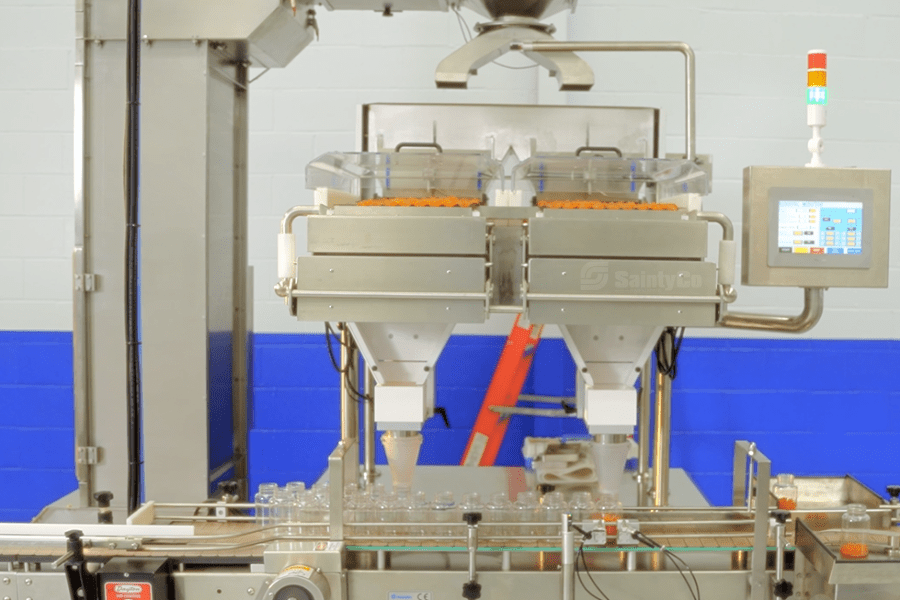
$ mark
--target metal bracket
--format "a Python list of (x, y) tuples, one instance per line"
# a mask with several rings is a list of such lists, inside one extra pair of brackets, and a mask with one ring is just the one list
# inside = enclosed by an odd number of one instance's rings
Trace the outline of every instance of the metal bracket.
[(95, 291), (96, 276), (93, 274), (76, 274), (74, 277), (74, 288), (76, 292), (91, 292)]
[(99, 447), (89, 446), (83, 446), (81, 447), (77, 447), (76, 452), (76, 464), (93, 465), (99, 463)]

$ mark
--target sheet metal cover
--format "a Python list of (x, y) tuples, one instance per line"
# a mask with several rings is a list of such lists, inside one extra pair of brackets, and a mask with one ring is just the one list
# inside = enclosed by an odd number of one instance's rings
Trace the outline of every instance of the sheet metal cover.
[(308, 252), (316, 254), (397, 254), (482, 256), (486, 254), (486, 222), (484, 218), (474, 217), (441, 217), (407, 216), (400, 218), (392, 216), (312, 216), (308, 218)]
[(651, 296), (711, 296), (716, 292), (716, 266), (707, 262), (686, 261), (558, 259), (532, 258), (529, 262), (529, 292), (549, 294)]
[(592, 256), (702, 259), (706, 257), (708, 229), (706, 221), (682, 221), (680, 217), (669, 219), (647, 218), (659, 216), (653, 215), (616, 213), (607, 215), (579, 215), (574, 218), (533, 218), (529, 220), (529, 251), (532, 256)]
[(428, 293), (455, 292), (483, 293), (485, 289), (485, 261), (481, 258), (378, 257), (350, 256), (315, 256), (298, 258), (298, 290), (303, 291), (322, 291), (326, 296), (328, 291), (358, 292), (361, 298), (367, 291)]

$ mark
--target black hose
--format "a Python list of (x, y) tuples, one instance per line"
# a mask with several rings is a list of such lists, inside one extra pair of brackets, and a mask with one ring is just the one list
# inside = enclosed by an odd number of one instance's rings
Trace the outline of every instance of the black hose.
[(133, 513), (140, 504), (141, 490), (141, 379), (139, 321), (139, 266), (138, 259), (139, 237), (140, 147), (140, 48), (141, 0), (128, 0), (127, 59), (127, 100), (125, 172), (126, 228), (126, 246), (125, 267), (126, 295), (125, 299), (128, 421), (127, 434), (128, 467), (127, 498), (128, 515)]

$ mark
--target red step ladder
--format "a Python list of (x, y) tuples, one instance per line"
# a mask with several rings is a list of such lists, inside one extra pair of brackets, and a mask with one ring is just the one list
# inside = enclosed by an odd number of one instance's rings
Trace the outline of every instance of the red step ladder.
[(493, 466), (509, 423), (509, 418), (491, 410), (491, 406), (515, 406), (532, 363), (535, 351), (541, 337), (543, 325), (531, 325), (526, 328), (519, 326), (520, 314), (516, 318), (501, 355), (489, 386), (460, 464), (466, 466)]

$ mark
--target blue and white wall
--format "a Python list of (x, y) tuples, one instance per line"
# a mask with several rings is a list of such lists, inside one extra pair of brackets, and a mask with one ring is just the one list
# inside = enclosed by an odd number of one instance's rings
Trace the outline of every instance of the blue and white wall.
[[(337, 380), (327, 360), (320, 325), (294, 322), (270, 289), (275, 277), (274, 235), (281, 213), (292, 204), (312, 202), (304, 183), (304, 164), (324, 151), (354, 149), (355, 106), (367, 102), (562, 103), (660, 106), (666, 114), (669, 150), (683, 145), (682, 62), (675, 55), (586, 55), (598, 78), (592, 93), (560, 94), (544, 71), (484, 67), (467, 91), (438, 91), (432, 86), (435, 65), (463, 41), (453, 14), (401, 14), (387, 20), (374, 13), (331, 13), (319, 10), (321, 39), (285, 69), (268, 73), (251, 87), (250, 259), (255, 268), (255, 389), (250, 442), (251, 480), (316, 479), (338, 434)], [(828, 164), (888, 168), (900, 173), (900, 65), (897, 55), (900, 7), (894, 0), (760, 2), (646, 0), (580, 0), (577, 14), (555, 16), (559, 39), (677, 39), (692, 43), (698, 56), (698, 151), (714, 155), (714, 191), (704, 206), (741, 219), (741, 169), (750, 164), (798, 165), (806, 162), (805, 55), (810, 48), (828, 49), (830, 96), (825, 158)], [(74, 488), (71, 352), (72, 144), (73, 0), (0, 0), (0, 337), (0, 520), (28, 520), (42, 506)], [(731, 444), (738, 438), (754, 439), (774, 459), (776, 472), (856, 475), (877, 490), (900, 481), (900, 387), (894, 374), (900, 354), (900, 185), (893, 185), (891, 287), (885, 290), (831, 290), (826, 296), (826, 314), (813, 333), (769, 339), (714, 330), (689, 330), (674, 388), (672, 464), (687, 469), (712, 501), (726, 503)], [(429, 422), (422, 462), (457, 463), (511, 321), (493, 318), (487, 327), (461, 329), (438, 363), (438, 404), (448, 407), (452, 428)], [(543, 341), (525, 391), (559, 396), (574, 393), (574, 366), (559, 338)], [(748, 311), (795, 312), (801, 304), (800, 291), (741, 287), (739, 305)], [(516, 420), (499, 457), (506, 465), (518, 462), (521, 436), (561, 434), (559, 422)], [(471, 25), (479, 19), (464, 11)]]

